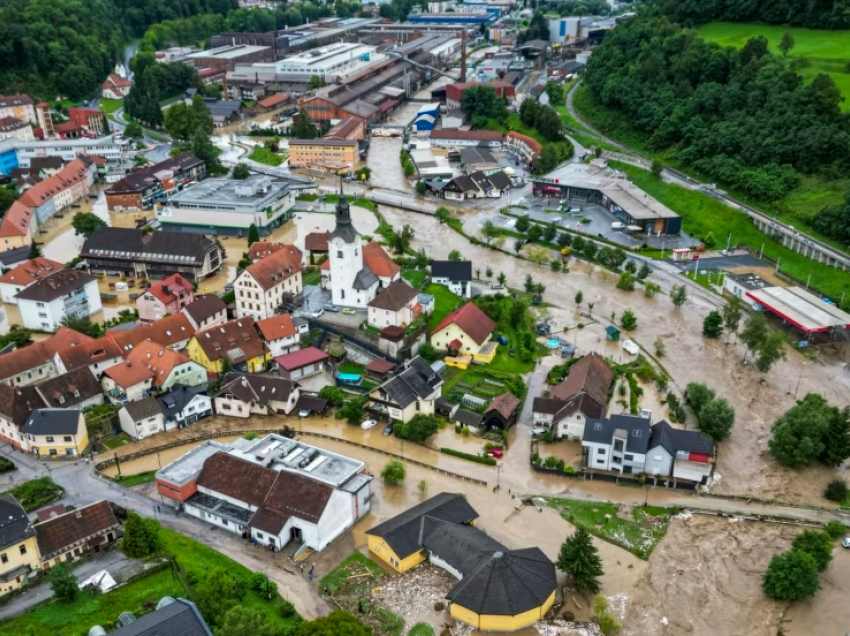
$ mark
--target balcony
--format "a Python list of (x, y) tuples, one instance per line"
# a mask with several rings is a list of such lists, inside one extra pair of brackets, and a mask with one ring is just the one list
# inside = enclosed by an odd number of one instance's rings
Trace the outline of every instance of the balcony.
[(113, 388), (108, 390), (106, 394), (111, 401), (116, 404), (123, 404), (127, 403), (128, 399), (127, 394), (123, 391), (117, 388)]

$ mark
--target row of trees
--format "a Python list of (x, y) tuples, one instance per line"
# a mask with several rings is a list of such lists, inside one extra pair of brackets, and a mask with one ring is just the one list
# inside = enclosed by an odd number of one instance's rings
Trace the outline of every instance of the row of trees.
[(462, 108), (469, 114), (472, 127), (476, 129), (486, 128), (490, 120), (494, 120), (500, 123), (505, 123), (509, 115), (506, 100), (497, 96), (494, 87), (486, 84), (478, 84), (465, 90), (461, 100)]
[(752, 22), (781, 25), (788, 25), (820, 29), (850, 29), (850, 15), (844, 0), (822, 0), (818, 2), (810, 2), (801, 0), (662, 0), (663, 11), (677, 22), (688, 24), (699, 24), (715, 20), (735, 22)]
[(819, 574), (827, 569), (833, 557), (834, 540), (846, 533), (846, 526), (834, 520), (827, 525), (825, 531), (807, 530), (795, 537), (789, 550), (773, 557), (762, 579), (762, 588), (766, 595), (772, 599), (791, 601), (812, 596), (820, 589)]
[[(739, 50), (705, 42), (695, 31), (684, 29), (661, 12), (657, 5), (643, 6), (637, 17), (619, 23), (594, 53), (584, 77), (594, 101), (618, 113), (605, 124), (616, 128), (624, 117), (630, 127), (644, 134), (651, 150), (675, 152), (676, 159), (706, 175), (764, 201), (779, 199), (798, 184), (803, 174), (840, 174), (850, 162), (850, 122), (841, 112), (841, 93), (829, 75), (818, 75), (810, 84), (803, 81), (792, 61), (770, 54), (765, 37), (752, 38)], [(739, 1), (725, 0), (738, 6)]]
[[(746, 347), (744, 361), (748, 355), (753, 355), (755, 359), (754, 364), (759, 371), (765, 373), (778, 361), (785, 358), (785, 337), (780, 331), (769, 328), (764, 313), (754, 313), (745, 321), (740, 337)], [(736, 298), (730, 298), (721, 311), (714, 310), (707, 315), (703, 323), (703, 335), (708, 338), (720, 338), (725, 330), (738, 337), (738, 329), (743, 316), (743, 306), (740, 300)]]
[(696, 414), (700, 429), (705, 435), (715, 441), (720, 441), (728, 437), (734, 424), (735, 413), (734, 409), (725, 398), (716, 397), (715, 391), (709, 388), (703, 383), (690, 383), (686, 386), (685, 397)]

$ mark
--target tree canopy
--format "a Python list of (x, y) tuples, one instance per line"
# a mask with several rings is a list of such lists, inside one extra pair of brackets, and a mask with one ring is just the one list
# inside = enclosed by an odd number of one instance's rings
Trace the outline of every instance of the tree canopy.
[(318, 618), (312, 621), (300, 623), (293, 636), (373, 636), (373, 630), (359, 622), (354, 616), (342, 611), (333, 611), (327, 616)]
[(463, 93), (461, 101), (462, 107), (470, 116), (474, 128), (484, 128), (488, 120), (493, 119), (500, 121), (506, 120), (508, 114), (505, 100), (498, 97), (493, 86), (485, 84), (479, 84), (467, 88)]
[(436, 433), (438, 429), (438, 421), (436, 417), (422, 414), (418, 414), (410, 419), (408, 422), (400, 422), (396, 423), (393, 430), (396, 436), (402, 439), (417, 442), (423, 442)]
[(595, 593), (602, 589), (598, 579), (604, 574), (597, 548), (593, 544), (591, 534), (584, 528), (578, 525), (574, 534), (568, 537), (562, 544), (557, 561), (557, 567), (571, 578), (579, 590)]
[(781, 464), (791, 467), (805, 466), (817, 460), (829, 466), (837, 466), (850, 456), (850, 412), (831, 405), (819, 394), (807, 394), (804, 399), (791, 408), (773, 425), (772, 436), (768, 444), (771, 455)]
[(75, 231), (75, 235), (81, 235), (89, 239), (96, 229), (107, 226), (106, 222), (94, 213), (86, 212), (75, 214), (72, 220), (72, 226)]
[(797, 550), (791, 550), (785, 553), (774, 556), (771, 561), (767, 570), (763, 576), (762, 588), (768, 597), (778, 600), (795, 600), (814, 595), (820, 588), (817, 565), (815, 560), (810, 554)]

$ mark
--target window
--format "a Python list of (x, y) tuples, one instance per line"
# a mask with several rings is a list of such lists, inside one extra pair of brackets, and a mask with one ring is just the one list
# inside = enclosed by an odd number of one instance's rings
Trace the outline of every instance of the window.
[(52, 436), (48, 436), (47, 438), (46, 436), (46, 440), (49, 444), (50, 443), (54, 442), (54, 438)]
[(624, 460), (627, 461), (633, 461), (634, 459), (634, 455), (630, 454), (625, 454), (624, 456)]
[(65, 400), (64, 395), (60, 395), (58, 401), (60, 404), (64, 404), (65, 402)]
[(72, 437), (70, 436), (64, 436), (63, 440), (65, 441), (63, 442), (72, 442)]
[(27, 554), (27, 550), (26, 545), (21, 545), (20, 548), (20, 554), (23, 555)]
[(598, 448), (597, 451), (597, 455), (604, 455), (605, 453), (605, 449), (601, 448)]
[(341, 250), (338, 250), (337, 253), (337, 258), (343, 258), (343, 254)]
[(2, 553), (1, 555), (0, 553), (0, 563), (4, 563), (2, 564), (8, 563), (8, 557), (6, 553)]
[(596, 464), (603, 464), (606, 462), (602, 459), (598, 459), (596, 462)]

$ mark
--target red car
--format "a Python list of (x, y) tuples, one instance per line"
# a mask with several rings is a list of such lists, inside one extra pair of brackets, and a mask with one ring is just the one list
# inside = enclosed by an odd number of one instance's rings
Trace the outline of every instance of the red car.
[(494, 449), (490, 451), (489, 455), (494, 458), (497, 459), (502, 459), (503, 455), (503, 451), (500, 449)]

